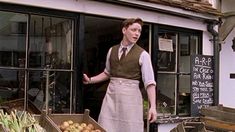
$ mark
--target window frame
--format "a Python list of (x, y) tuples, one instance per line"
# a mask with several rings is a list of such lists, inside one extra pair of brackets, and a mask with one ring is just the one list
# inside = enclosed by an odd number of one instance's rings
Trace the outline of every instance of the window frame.
[[(158, 81), (157, 76), (158, 78), (159, 74), (166, 74), (173, 75), (177, 76), (175, 78), (175, 109), (174, 113), (169, 116), (180, 116), (179, 113), (179, 107), (178, 109), (179, 103), (179, 76), (186, 75), (190, 75), (191, 71), (189, 72), (180, 72), (179, 69), (179, 59), (180, 55), (179, 44), (179, 38), (180, 34), (194, 35), (198, 36), (198, 45), (197, 54), (202, 54), (202, 31), (189, 29), (178, 27), (164, 25), (158, 24), (154, 24), (153, 33), (153, 40), (152, 38), (153, 47), (157, 49), (157, 50), (153, 49), (152, 50), (152, 60), (154, 68), (155, 76), (157, 83)], [(157, 65), (158, 45), (158, 43), (159, 33), (163, 32), (167, 32), (168, 31), (176, 33), (177, 38), (176, 41), (176, 51), (175, 57), (176, 61), (175, 66), (175, 71), (166, 71), (168, 70), (163, 71), (159, 70)], [(158, 100), (158, 91), (157, 94), (157, 102)], [(190, 49), (190, 44), (188, 48)], [(186, 116), (190, 116), (190, 114)], [(189, 53), (190, 55), (190, 50)], [(190, 103), (191, 105), (191, 102)]]
[[(69, 72), (71, 75), (71, 83), (70, 90), (71, 88), (70, 104), (70, 108), (69, 113), (80, 112), (82, 112), (82, 108), (81, 110), (82, 105), (79, 101), (75, 101), (81, 99), (81, 93), (80, 93), (82, 85), (81, 86), (82, 79), (77, 76), (80, 76), (76, 74), (83, 74), (79, 72), (75, 72), (75, 69), (80, 69), (80, 65), (81, 65), (77, 60), (77, 58), (82, 56), (80, 52), (78, 53), (79, 50), (82, 46), (79, 45), (80, 41), (79, 40), (79, 33), (80, 28), (78, 28), (80, 25), (80, 14), (71, 12), (52, 9), (47, 9), (43, 8), (26, 6), (22, 5), (3, 3), (2, 2), (0, 7), (0, 11), (16, 13), (24, 14), (28, 16), (27, 20), (26, 39), (25, 58), (27, 61), (25, 61), (25, 67), (0, 66), (0, 69), (7, 70), (15, 70), (24, 72), (25, 77), (24, 82), (25, 80), (25, 85), (24, 87), (25, 91), (25, 95), (27, 95), (27, 90), (29, 86), (29, 72), (32, 71), (32, 72), (37, 71), (50, 71), (61, 72), (59, 71), (65, 72)], [(72, 42), (72, 49), (71, 64), (71, 68), (67, 69), (54, 69), (36, 68), (32, 68), (28, 67), (28, 54), (29, 49), (28, 47), (30, 39), (29, 34), (30, 36), (29, 31), (30, 31), (29, 26), (31, 18), (31, 15), (35, 15), (51, 17), (69, 19), (73, 21)], [(24, 109), (27, 110), (28, 108), (28, 96), (24, 96)], [(77, 105), (77, 102), (79, 102), (79, 105)]]

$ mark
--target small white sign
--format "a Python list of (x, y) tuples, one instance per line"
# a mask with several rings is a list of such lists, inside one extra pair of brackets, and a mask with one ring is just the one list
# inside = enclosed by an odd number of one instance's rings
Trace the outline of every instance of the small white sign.
[(173, 44), (172, 39), (159, 38), (159, 49), (160, 51), (164, 51), (173, 52)]

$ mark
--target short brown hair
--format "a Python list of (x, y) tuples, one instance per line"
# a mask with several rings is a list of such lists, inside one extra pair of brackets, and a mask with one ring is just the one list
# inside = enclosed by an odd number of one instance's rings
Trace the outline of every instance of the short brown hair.
[(128, 26), (134, 24), (132, 23), (137, 23), (141, 25), (141, 28), (143, 26), (143, 22), (141, 18), (129, 18), (125, 20), (124, 20), (122, 24), (122, 28), (125, 28), (123, 27), (127, 28)]

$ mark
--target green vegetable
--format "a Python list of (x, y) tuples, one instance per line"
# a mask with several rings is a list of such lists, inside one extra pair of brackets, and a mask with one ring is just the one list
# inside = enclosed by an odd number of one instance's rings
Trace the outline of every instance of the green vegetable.
[(0, 124), (6, 129), (11, 132), (45, 132), (45, 130), (40, 126), (38, 121), (29, 113), (25, 111), (16, 111), (16, 110), (11, 112), (9, 116), (8, 114), (3, 112), (3, 110), (0, 110)]

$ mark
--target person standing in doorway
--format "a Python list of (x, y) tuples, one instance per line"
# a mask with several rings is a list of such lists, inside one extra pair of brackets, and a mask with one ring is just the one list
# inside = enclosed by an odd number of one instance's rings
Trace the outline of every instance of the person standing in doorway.
[(148, 120), (152, 123), (156, 120), (157, 116), (156, 107), (156, 83), (154, 78), (154, 74), (151, 61), (150, 56), (145, 50), (136, 44), (141, 34), (143, 22), (140, 18), (130, 18), (123, 21), (122, 26), (123, 39), (119, 44), (114, 46), (110, 48), (107, 54), (106, 63), (106, 67), (103, 72), (97, 75), (92, 77), (88, 77), (87, 74), (83, 74), (83, 84), (92, 84), (101, 82), (110, 79), (110, 80), (102, 105), (100, 113), (98, 120), (98, 123), (107, 130), (107, 132), (144, 132), (143, 111), (143, 100), (141, 92), (139, 88), (139, 84), (142, 78), (149, 100), (150, 106), (148, 113)]

